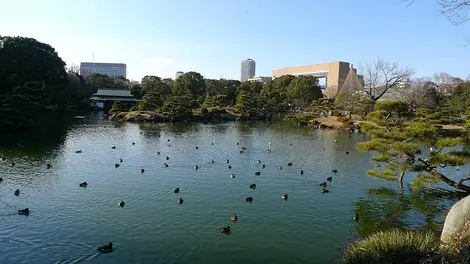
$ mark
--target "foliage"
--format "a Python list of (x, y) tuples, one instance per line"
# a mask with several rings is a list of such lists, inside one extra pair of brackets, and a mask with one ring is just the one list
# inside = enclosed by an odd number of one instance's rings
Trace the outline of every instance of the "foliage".
[(411, 231), (391, 230), (389, 231), (379, 231), (360, 241), (348, 247), (346, 254), (342, 262), (344, 264), (372, 264), (379, 263), (383, 264), (402, 263), (418, 263), (431, 257), (442, 254), (440, 246), (440, 239), (431, 233), (426, 233), (418, 231)]
[(156, 92), (164, 96), (171, 94), (172, 91), (170, 87), (167, 83), (163, 82), (161, 78), (160, 77), (149, 75), (147, 75), (142, 78), (140, 86), (142, 87), (141, 94), (141, 96), (145, 96), (145, 94), (152, 92)]
[(161, 95), (157, 92), (147, 92), (143, 97), (139, 104), (138, 109), (141, 111), (155, 111), (163, 105), (163, 100)]
[(384, 111), (388, 113), (392, 112), (397, 114), (401, 116), (409, 112), (409, 106), (406, 101), (402, 100), (389, 100), (385, 101), (379, 101), (375, 103), (374, 107), (374, 111)]
[(167, 99), (164, 104), (162, 108), (162, 113), (170, 117), (171, 118), (176, 119), (185, 118), (193, 116), (193, 112), (192, 111), (194, 103), (194, 99), (189, 95), (185, 95), (181, 96), (172, 96)]
[(143, 95), (142, 92), (142, 86), (139, 84), (138, 84), (134, 83), (136, 84), (131, 84), (131, 86), (129, 88), (132, 95), (138, 99), (141, 99)]
[(204, 79), (202, 75), (196, 72), (187, 72), (176, 79), (174, 83), (173, 90), (173, 94), (181, 96), (184, 95), (190, 95), (194, 98), (197, 98), (205, 94), (206, 90), (206, 87)]
[(334, 103), (334, 99), (324, 97), (317, 100), (312, 101), (311, 107), (314, 114), (319, 116), (323, 115), (324, 117), (328, 117), (329, 112), (335, 109)]
[(290, 84), (296, 77), (289, 75), (284, 75), (264, 84), (260, 92), (260, 95), (265, 107), (274, 111), (279, 111), (284, 109), (286, 104), (287, 94), (287, 88)]
[(363, 114), (369, 112), (374, 103), (366, 94), (362, 93), (352, 93), (354, 94), (347, 93), (342, 93), (340, 92), (334, 101), (334, 105), (336, 109), (349, 113), (350, 118), (354, 114)]
[(131, 105), (133, 104), (129, 102), (125, 102), (118, 101), (114, 102), (110, 110), (109, 111), (110, 114), (112, 114), (129, 111), (131, 110)]
[(127, 89), (129, 88), (129, 82), (124, 77), (120, 76), (110, 76), (98, 73), (93, 73), (87, 77), (87, 84), (91, 87), (92, 87), (95, 92), (99, 89), (114, 89), (118, 90)]
[(313, 100), (317, 100), (323, 97), (321, 89), (318, 82), (318, 79), (312, 76), (298, 76), (291, 82), (287, 88), (287, 97), (297, 106), (303, 107), (311, 104)]
[(458, 113), (465, 113), (465, 112), (468, 108), (470, 104), (470, 83), (466, 83), (458, 85), (457, 85), (453, 91), (451, 98), (449, 101), (449, 105), (453, 111), (457, 112)]
[(229, 99), (227, 95), (223, 95), (220, 94), (212, 96), (208, 95), (206, 96), (204, 101), (202, 107), (206, 108), (220, 106), (224, 107), (230, 105), (230, 103)]
[(235, 108), (247, 115), (252, 116), (257, 116), (260, 112), (261, 103), (259, 95), (263, 85), (259, 82), (245, 82), (240, 85), (236, 92), (237, 98)]

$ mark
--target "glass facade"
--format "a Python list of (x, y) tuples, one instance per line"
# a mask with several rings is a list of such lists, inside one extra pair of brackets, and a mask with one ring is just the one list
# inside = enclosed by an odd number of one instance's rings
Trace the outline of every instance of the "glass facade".
[(245, 59), (247, 60), (243, 60), (241, 64), (241, 76), (240, 81), (243, 82), (247, 81), (250, 78), (255, 76), (255, 73), (256, 63), (254, 60), (250, 59)]
[(100, 63), (86, 62), (82, 62), (80, 65), (80, 74), (83, 76), (87, 76), (93, 73), (98, 73), (107, 75), (112, 76), (122, 76), (126, 78), (127, 77), (127, 73), (126, 64), (118, 63)]

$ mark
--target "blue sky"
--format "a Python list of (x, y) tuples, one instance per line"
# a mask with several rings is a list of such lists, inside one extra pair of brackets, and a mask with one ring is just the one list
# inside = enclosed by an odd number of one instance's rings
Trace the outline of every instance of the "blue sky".
[(240, 62), (246, 58), (252, 58), (257, 62), (256, 75), (271, 75), (271, 70), (284, 67), (313, 64), (340, 60), (350, 62), (357, 66), (379, 58), (414, 68), (416, 72), (415, 77), (430, 76), (436, 72), (446, 72), (465, 79), (469, 73), (470, 46), (466, 47), (466, 38), (470, 39), (470, 23), (454, 26), (437, 12), (438, 7), (434, 0), (417, 0), (409, 7), (400, 0), (187, 0), (136, 0), (132, 1), (116, 0), (0, 0), (0, 35), (9, 36), (16, 35), (32, 37), (52, 45), (66, 63), (78, 65), (82, 61), (91, 61), (93, 51), (96, 62), (123, 62), (127, 64), (128, 78), (138, 80), (148, 74), (173, 78), (176, 71), (197, 71), (209, 78), (240, 78)]

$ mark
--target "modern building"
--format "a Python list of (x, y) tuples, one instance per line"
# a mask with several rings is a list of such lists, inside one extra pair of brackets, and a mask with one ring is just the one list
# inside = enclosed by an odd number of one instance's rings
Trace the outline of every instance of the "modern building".
[(249, 58), (247, 59), (242, 61), (241, 64), (241, 76), (240, 81), (243, 82), (247, 81), (250, 78), (255, 76), (255, 74), (256, 62), (253, 60)]
[[(316, 77), (320, 79), (320, 85), (324, 94), (329, 97), (334, 97), (338, 93), (342, 86), (351, 68), (357, 73), (357, 69), (353, 68), (351, 64), (347, 62), (337, 61), (328, 63), (307, 65), (308, 66), (288, 67), (284, 68), (275, 70), (272, 71), (273, 79), (279, 77), (283, 75), (292, 75), (296, 76), (303, 75), (310, 75)], [(359, 79), (363, 81), (363, 77), (360, 75), (358, 75)]]
[(129, 89), (122, 90), (114, 89), (98, 89), (97, 93), (93, 94), (91, 98), (92, 106), (94, 109), (108, 111), (111, 109), (113, 103), (117, 101), (122, 102), (132, 102), (136, 103), (140, 101), (131, 94)]
[(126, 64), (120, 63), (106, 63), (86, 62), (81, 62), (80, 65), (80, 74), (83, 76), (87, 76), (94, 73), (98, 73), (107, 75), (112, 76), (122, 76), (126, 78), (127, 76), (127, 71)]
[(256, 81), (264, 83), (266, 83), (272, 80), (272, 77), (266, 76), (253, 76), (255, 77), (248, 78), (247, 82), (248, 81)]
[(175, 80), (179, 77), (183, 75), (185, 73), (181, 71), (177, 71), (179, 72), (176, 72), (175, 76)]

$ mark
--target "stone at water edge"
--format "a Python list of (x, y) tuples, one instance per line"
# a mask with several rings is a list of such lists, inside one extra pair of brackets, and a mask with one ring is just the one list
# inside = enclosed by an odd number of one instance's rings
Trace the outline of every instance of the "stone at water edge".
[(447, 242), (455, 235), (461, 231), (464, 227), (466, 223), (470, 221), (470, 196), (467, 196), (452, 206), (446, 217), (444, 224), (443, 230), (441, 236), (441, 241)]

